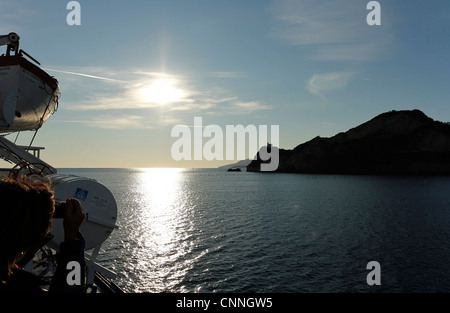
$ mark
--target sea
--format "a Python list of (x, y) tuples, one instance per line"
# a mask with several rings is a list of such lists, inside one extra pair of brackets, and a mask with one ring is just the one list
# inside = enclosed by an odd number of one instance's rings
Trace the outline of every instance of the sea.
[(353, 175), (315, 175), (241, 172), (228, 172), (222, 169), (60, 169), (59, 173), (70, 174), (95, 179), (110, 189), (116, 200), (118, 209), (117, 227), (103, 244), (97, 262), (117, 273), (115, 283), (127, 293), (381, 293), (435, 293), (450, 292), (450, 177), (357, 176)]

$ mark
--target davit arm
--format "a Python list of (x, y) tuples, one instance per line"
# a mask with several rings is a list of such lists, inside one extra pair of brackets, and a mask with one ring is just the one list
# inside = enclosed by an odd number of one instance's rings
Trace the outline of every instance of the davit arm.
[(9, 56), (11, 51), (14, 51), (16, 54), (19, 50), (19, 39), (20, 39), (19, 35), (13, 32), (9, 33), (11, 34), (5, 35), (0, 35), (0, 46), (4, 45), (8, 45), (7, 51), (7, 55)]

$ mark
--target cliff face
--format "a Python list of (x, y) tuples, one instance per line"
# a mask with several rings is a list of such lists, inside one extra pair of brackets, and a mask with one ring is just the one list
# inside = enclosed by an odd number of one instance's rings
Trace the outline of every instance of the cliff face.
[[(450, 175), (450, 124), (434, 121), (419, 110), (411, 111), (393, 111), (381, 114), (369, 121), (348, 131), (329, 138), (323, 138), (317, 137), (290, 150), (280, 149), (278, 172), (345, 174), (372, 174), (405, 175)], [(247, 166), (247, 171), (259, 171), (261, 161), (255, 160)]]

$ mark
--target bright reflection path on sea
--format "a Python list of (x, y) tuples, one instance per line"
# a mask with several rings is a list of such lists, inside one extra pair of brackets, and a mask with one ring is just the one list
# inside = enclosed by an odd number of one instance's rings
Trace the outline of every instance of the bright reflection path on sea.
[(156, 292), (172, 290), (183, 278), (186, 272), (190, 267), (190, 261), (185, 257), (192, 249), (189, 238), (192, 226), (190, 225), (189, 210), (185, 203), (186, 194), (184, 189), (182, 169), (166, 169), (157, 168), (153, 169), (143, 169), (137, 177), (134, 197), (138, 206), (135, 213), (133, 229), (133, 237), (132, 259), (136, 260), (130, 269), (130, 275), (135, 277), (141, 282), (135, 291), (139, 292), (144, 291)]

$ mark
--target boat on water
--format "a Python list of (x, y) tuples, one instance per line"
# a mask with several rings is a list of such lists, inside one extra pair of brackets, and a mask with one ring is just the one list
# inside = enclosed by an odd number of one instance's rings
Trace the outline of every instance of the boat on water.
[[(0, 159), (12, 164), (11, 168), (6, 170), (2, 173), (10, 176), (25, 175), (32, 179), (39, 179), (50, 181), (54, 194), (55, 202), (62, 202), (69, 198), (74, 198), (80, 201), (86, 214), (86, 218), (80, 230), (86, 240), (86, 275), (85, 279), (88, 292), (119, 293), (123, 291), (113, 282), (117, 275), (112, 271), (98, 264), (97, 259), (102, 245), (116, 227), (117, 204), (110, 190), (96, 180), (70, 175), (59, 174), (56, 168), (45, 162), (40, 157), (40, 151), (44, 147), (33, 147), (32, 143), (38, 131), (43, 125), (57, 110), (60, 93), (57, 79), (51, 76), (39, 67), (39, 62), (18, 47), (20, 38), (15, 32), (7, 35), (0, 36), (0, 46), (7, 45), (6, 53), (0, 56)], [(59, 246), (64, 239), (63, 219), (54, 216), (52, 227), (48, 241), (33, 254), (22, 266), (26, 269), (35, 273), (49, 281), (56, 270)], [(12, 133), (19, 133), (23, 131), (36, 131), (30, 144), (26, 146), (20, 146), (5, 137)]]

